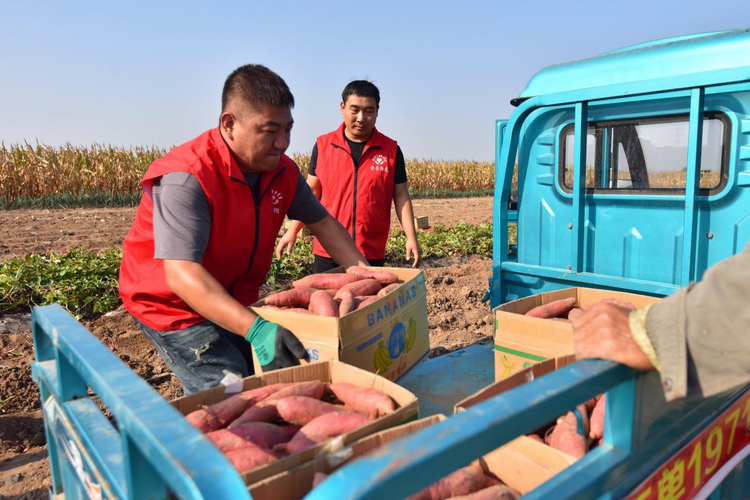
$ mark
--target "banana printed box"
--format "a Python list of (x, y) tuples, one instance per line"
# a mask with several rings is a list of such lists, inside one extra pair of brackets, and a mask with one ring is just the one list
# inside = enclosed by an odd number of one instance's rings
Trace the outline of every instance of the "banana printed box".
[[(425, 359), (430, 350), (424, 274), (421, 270), (398, 268), (369, 268), (375, 270), (387, 270), (397, 275), (404, 283), (392, 292), (363, 308), (339, 318), (314, 316), (281, 310), (263, 308), (263, 299), (251, 306), (255, 313), (292, 331), (304, 344), (312, 362), (320, 361), (339, 360), (380, 375), (392, 381), (398, 381), (407, 374), (420, 362)], [(256, 373), (261, 373), (262, 369), (254, 357)], [(345, 268), (339, 268), (331, 272), (345, 272)]]

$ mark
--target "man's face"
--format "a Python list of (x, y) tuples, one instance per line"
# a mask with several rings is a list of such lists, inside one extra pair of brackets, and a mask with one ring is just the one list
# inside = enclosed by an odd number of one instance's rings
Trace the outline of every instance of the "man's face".
[(293, 123), (291, 111), (288, 107), (265, 104), (257, 110), (249, 104), (236, 102), (227, 106), (227, 110), (221, 115), (221, 132), (243, 171), (250, 172), (266, 172), (274, 169), (278, 164), (282, 155), (290, 145), (290, 136)]
[(347, 136), (352, 140), (362, 142), (369, 139), (375, 125), (378, 113), (378, 107), (375, 99), (371, 97), (363, 97), (355, 95), (350, 95), (345, 102), (340, 103), (341, 110), (344, 120)]

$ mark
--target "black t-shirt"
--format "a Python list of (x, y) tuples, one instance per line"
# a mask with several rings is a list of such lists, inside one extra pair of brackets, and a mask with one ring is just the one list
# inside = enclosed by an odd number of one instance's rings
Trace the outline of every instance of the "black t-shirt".
[[(402, 152), (400, 146), (397, 146), (397, 152), (395, 165), (394, 184), (399, 184), (407, 182), (407, 178), (404, 157)], [(345, 138), (350, 148), (355, 166), (358, 166), (363, 152), (367, 142), (358, 142), (352, 141), (345, 136)], [(309, 175), (315, 176), (315, 172), (317, 164), (317, 158), (318, 152), (317, 141), (312, 150), (310, 164), (308, 171)]]

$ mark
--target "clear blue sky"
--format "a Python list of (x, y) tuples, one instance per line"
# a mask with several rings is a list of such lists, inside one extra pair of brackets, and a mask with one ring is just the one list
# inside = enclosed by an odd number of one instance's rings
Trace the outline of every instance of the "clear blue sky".
[(5, 2), (2, 7), (3, 28), (0, 32), (0, 140), (7, 145), (27, 140), (54, 145), (104, 143), (118, 146), (149, 145), (168, 147), (187, 141), (218, 122), (222, 82), (235, 67), (249, 62), (265, 64), (286, 79), (296, 97), (295, 124), (289, 152), (309, 152), (317, 136), (340, 125), (339, 103), (341, 90), (350, 79), (371, 79), (380, 87), (382, 101), (377, 128), (398, 141), (407, 158), (493, 160), (493, 120), (511, 115), (509, 100), (520, 93), (532, 75), (543, 67), (650, 40), (691, 33), (750, 27), (748, 0), (720, 1), (675, 0), (583, 1), (338, 1), (226, 1), (218, 2), (145, 1), (141, 2)]

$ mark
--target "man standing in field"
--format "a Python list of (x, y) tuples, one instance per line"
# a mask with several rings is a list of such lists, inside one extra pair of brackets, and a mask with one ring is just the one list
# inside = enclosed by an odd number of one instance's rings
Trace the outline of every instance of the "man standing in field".
[(293, 96), (283, 79), (261, 65), (244, 65), (230, 74), (224, 85), (219, 126), (180, 146), (150, 166), (142, 179), (143, 195), (132, 227), (124, 242), (119, 284), (122, 302), (183, 384), (186, 394), (216, 386), (230, 372), (244, 377), (252, 373), (251, 343), (264, 369), (275, 369), (294, 365), (307, 356), (304, 347), (292, 333), (255, 315), (248, 307), (257, 300), (271, 263), (276, 238), (285, 216), (303, 221), (335, 259), (348, 265), (368, 265), (343, 227), (329, 215), (309, 189), (294, 162), (284, 154), (291, 140)]
[[(417, 239), (412, 205), (407, 182), (404, 156), (396, 142), (378, 131), (375, 127), (379, 109), (380, 95), (376, 86), (369, 81), (357, 80), (348, 84), (343, 91), (340, 106), (344, 121), (338, 129), (318, 138), (313, 148), (307, 181), (312, 191), (331, 214), (346, 228), (359, 249), (372, 265), (380, 266), (384, 264), (385, 248), (390, 229), (391, 199), (395, 205), (397, 216), (406, 235), (406, 259), (414, 258), (413, 267), (420, 266), (421, 252)], [(343, 263), (328, 253), (316, 235), (313, 248), (315, 273), (324, 272)], [(276, 254), (279, 260), (284, 252), (290, 253), (304, 220), (292, 224), (277, 246)]]

